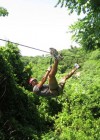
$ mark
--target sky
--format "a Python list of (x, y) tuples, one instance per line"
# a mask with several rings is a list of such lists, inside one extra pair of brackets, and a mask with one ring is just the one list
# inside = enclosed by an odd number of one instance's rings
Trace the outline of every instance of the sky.
[[(53, 47), (59, 51), (61, 50), (70, 48), (70, 45), (77, 45), (71, 39), (71, 35), (68, 31), (68, 27), (76, 21), (77, 21), (78, 16), (76, 14), (68, 15), (68, 12), (66, 8), (61, 8), (59, 4), (55, 9), (55, 5), (57, 4), (58, 0), (9, 0), (0, 0), (0, 7), (3, 7), (7, 9), (9, 13), (9, 15), (5, 17), (0, 17), (0, 37), (1, 39), (5, 39), (10, 41), (25, 45), (35, 48), (43, 50), (49, 52), (49, 48)], [(47, 53), (39, 51), (27, 48), (20, 46), (18, 46), (22, 55), (25, 56), (29, 56), (44, 55)], [(0, 46), (5, 44), (4, 42), (0, 41)]]

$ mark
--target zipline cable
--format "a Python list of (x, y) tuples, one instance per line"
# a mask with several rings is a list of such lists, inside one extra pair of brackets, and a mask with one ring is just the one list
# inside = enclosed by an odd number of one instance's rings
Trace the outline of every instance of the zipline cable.
[(2, 39), (0, 39), (2, 41), (6, 42), (10, 42), (17, 45), (25, 47), (36, 50), (48, 53), (49, 53), (51, 52), (47, 52), (47, 51), (36, 48), (35, 48), (25, 45), (13, 42), (8, 40)]

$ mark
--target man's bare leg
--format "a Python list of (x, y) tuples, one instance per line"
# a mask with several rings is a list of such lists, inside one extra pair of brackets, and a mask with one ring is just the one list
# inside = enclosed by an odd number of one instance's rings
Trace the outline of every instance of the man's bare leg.
[(50, 53), (54, 58), (54, 63), (51, 70), (49, 74), (49, 78), (50, 77), (54, 76), (53, 77), (55, 76), (57, 72), (58, 64), (59, 60), (63, 59), (62, 58), (62, 57), (59, 53), (58, 55), (58, 51), (56, 49), (52, 48), (50, 48)]
[(67, 74), (67, 75), (62, 78), (60, 82), (62, 85), (63, 87), (65, 84), (66, 80), (70, 78), (75, 72), (79, 67), (78, 63), (77, 66), (76, 65), (74, 69), (72, 69), (72, 71)]
[(55, 60), (51, 70), (49, 74), (49, 78), (50, 77), (54, 76), (53, 77), (56, 75), (58, 66), (58, 60)]
[(58, 67), (58, 63), (60, 59), (61, 61), (61, 57), (58, 53), (56, 49), (52, 48), (50, 48), (50, 52), (51, 54), (54, 58), (54, 63), (48, 77), (49, 84), (49, 88), (52, 90), (59, 88), (58, 87), (58, 83), (55, 76), (57, 72)]
[(74, 68), (74, 70), (73, 68), (71, 72), (70, 72), (64, 77), (65, 81), (71, 77), (75, 72), (77, 69), (78, 68)]
[(58, 64), (58, 60), (55, 60), (51, 70), (48, 77), (49, 86), (50, 90), (53, 90), (58, 88), (58, 83), (55, 76), (57, 72)]

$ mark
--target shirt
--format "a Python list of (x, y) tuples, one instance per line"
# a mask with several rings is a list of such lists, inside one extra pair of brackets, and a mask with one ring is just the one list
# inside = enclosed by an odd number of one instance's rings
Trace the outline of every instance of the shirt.
[(49, 88), (49, 85), (44, 84), (40, 89), (36, 84), (33, 88), (33, 92), (40, 96), (56, 96), (58, 94), (58, 90), (53, 90), (52, 92)]
[(49, 91), (50, 93), (49, 89), (49, 85), (43, 85), (40, 89), (36, 84), (33, 88), (33, 92), (38, 94), (39, 95), (43, 96), (47, 94)]

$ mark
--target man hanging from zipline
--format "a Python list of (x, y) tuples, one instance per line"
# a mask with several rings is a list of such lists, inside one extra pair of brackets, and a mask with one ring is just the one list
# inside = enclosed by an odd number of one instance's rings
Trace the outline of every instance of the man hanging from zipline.
[[(66, 82), (66, 80), (70, 78), (75, 72), (79, 67), (80, 66), (76, 63), (74, 67), (70, 73), (63, 77), (59, 83), (57, 81), (55, 76), (57, 72), (58, 64), (59, 62), (62, 58), (60, 54), (58, 54), (57, 50), (53, 48), (50, 48), (50, 52), (51, 54), (54, 58), (54, 64), (47, 69), (47, 71), (41, 81), (39, 83), (38, 80), (35, 78), (30, 78), (29, 83), (33, 88), (33, 92), (40, 96), (56, 96), (60, 95), (61, 92), (62, 94), (64, 87), (64, 86)], [(50, 84), (45, 84), (45, 83), (47, 79), (48, 77), (48, 83)]]

